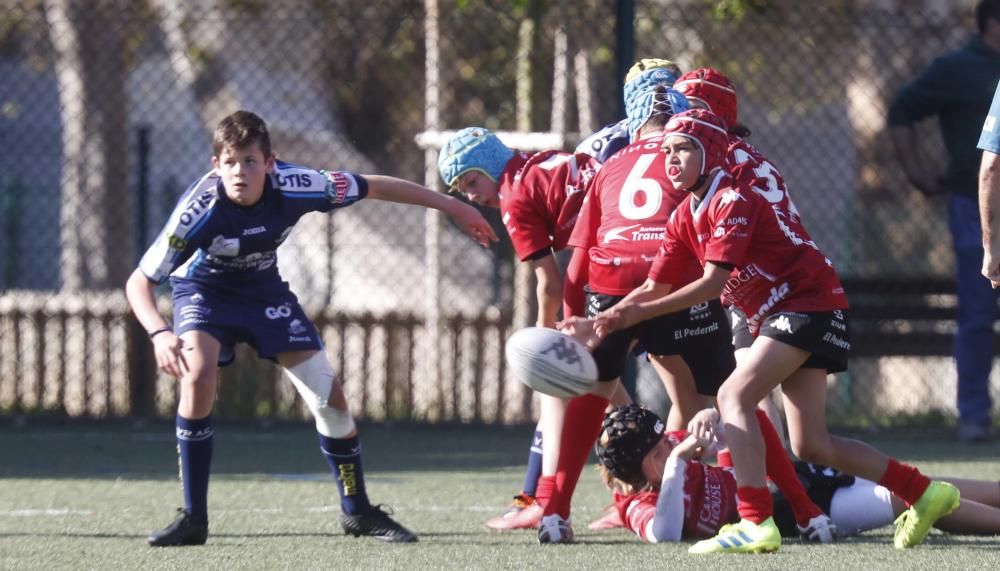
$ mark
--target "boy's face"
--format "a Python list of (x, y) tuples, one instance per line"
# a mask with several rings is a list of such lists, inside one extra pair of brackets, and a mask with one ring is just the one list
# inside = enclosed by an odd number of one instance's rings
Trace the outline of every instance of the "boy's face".
[(470, 201), (480, 205), (498, 209), (500, 205), (499, 196), (499, 184), (491, 179), (480, 171), (473, 170), (465, 173), (457, 179), (457, 189), (467, 197)]
[(274, 155), (265, 157), (258, 143), (254, 143), (245, 147), (239, 148), (227, 148), (223, 150), (220, 156), (213, 157), (213, 166), (216, 172), (222, 179), (226, 194), (229, 199), (240, 206), (250, 206), (259, 201), (263, 194), (266, 177), (274, 169)]
[(698, 180), (701, 174), (702, 156), (701, 150), (688, 137), (673, 135), (664, 139), (661, 149), (665, 156), (665, 168), (667, 176), (675, 190), (680, 190), (690, 189)]
[(665, 463), (673, 448), (672, 444), (664, 437), (654, 448), (647, 453), (642, 462), (642, 470), (647, 482), (655, 487), (659, 486), (662, 480)]

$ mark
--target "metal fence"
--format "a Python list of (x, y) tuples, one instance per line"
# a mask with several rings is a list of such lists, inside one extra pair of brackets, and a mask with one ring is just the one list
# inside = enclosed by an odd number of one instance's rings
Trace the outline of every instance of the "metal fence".
[[(779, 166), (815, 240), (836, 263), (856, 307), (857, 351), (850, 373), (830, 379), (831, 416), (845, 421), (876, 422), (887, 416), (954, 411), (955, 375), (950, 353), (954, 311), (953, 263), (943, 201), (923, 197), (907, 185), (892, 153), (885, 127), (886, 106), (895, 91), (934, 57), (958, 46), (973, 29), (966, 11), (946, 2), (921, 3), (944, 11), (917, 11), (912, 4), (855, 1), (765, 2), (542, 0), (236, 1), (0, 0), (0, 350), (0, 411), (95, 416), (171, 413), (176, 397), (173, 381), (156, 373), (119, 290), (188, 183), (210, 168), (210, 134), (219, 118), (238, 108), (252, 109), (268, 120), (279, 156), (310, 166), (390, 174), (440, 187), (433, 170), (434, 142), (416, 145), (417, 134), (478, 124), (506, 131), (546, 132), (568, 149), (583, 135), (619, 118), (622, 63), (638, 57), (669, 57), (686, 69), (709, 64), (730, 74), (740, 91), (740, 118), (755, 131), (751, 140)], [(328, 216), (306, 216), (281, 250), (282, 272), (322, 328), (332, 360), (346, 376), (350, 396), (361, 417), (525, 421), (533, 414), (529, 395), (503, 375), (502, 339), (530, 313), (507, 241), (489, 250), (477, 249), (448, 224), (417, 209), (371, 201)], [(218, 408), (223, 415), (285, 417), (305, 413), (275, 369), (247, 355), (224, 373)], [(935, 125), (922, 125), (932, 150), (942, 149)], [(745, 13), (719, 11), (719, 6), (750, 6)]]

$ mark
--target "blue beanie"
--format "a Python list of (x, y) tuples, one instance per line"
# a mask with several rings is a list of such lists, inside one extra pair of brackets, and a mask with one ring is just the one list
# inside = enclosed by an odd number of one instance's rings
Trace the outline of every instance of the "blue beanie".
[(440, 174), (446, 185), (452, 187), (460, 176), (472, 170), (477, 170), (485, 174), (495, 182), (499, 181), (501, 175), (508, 162), (515, 154), (513, 150), (504, 145), (494, 133), (484, 127), (467, 127), (457, 132), (440, 150), (438, 165)]
[(657, 87), (664, 86), (668, 88), (666, 93), (667, 101), (671, 108), (671, 115), (690, 109), (690, 105), (684, 96), (671, 87), (677, 78), (668, 69), (660, 67), (647, 70), (624, 85), (624, 99), (630, 139), (634, 139), (636, 133), (641, 127), (653, 114), (653, 108), (656, 103), (655, 98), (655, 91)]

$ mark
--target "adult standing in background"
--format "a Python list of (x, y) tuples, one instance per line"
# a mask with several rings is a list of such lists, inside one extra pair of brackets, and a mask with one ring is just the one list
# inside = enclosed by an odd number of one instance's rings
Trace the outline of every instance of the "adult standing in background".
[[(961, 47), (936, 59), (915, 79), (899, 91), (889, 108), (888, 121), (895, 150), (910, 183), (927, 196), (949, 193), (948, 218), (956, 261), (956, 283), (958, 298), (957, 330), (953, 349), (958, 377), (959, 440), (978, 443), (989, 438), (991, 423), (990, 374), (993, 359), (992, 348), (993, 324), (998, 316), (997, 295), (980, 273), (983, 263), (982, 234), (976, 200), (976, 178), (981, 155), (974, 142), (989, 108), (992, 94), (1000, 76), (1000, 0), (980, 0), (974, 9), (978, 31)], [(948, 157), (947, 169), (938, 177), (924, 156), (914, 124), (932, 116), (937, 116)]]

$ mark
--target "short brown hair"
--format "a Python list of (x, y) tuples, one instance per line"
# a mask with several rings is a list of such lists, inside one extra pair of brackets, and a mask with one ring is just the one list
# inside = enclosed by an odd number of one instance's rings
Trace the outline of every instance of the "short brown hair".
[(240, 149), (257, 142), (265, 157), (269, 157), (271, 153), (271, 142), (267, 126), (263, 119), (251, 112), (241, 110), (231, 114), (223, 119), (216, 128), (213, 137), (213, 155), (217, 157), (226, 149)]

